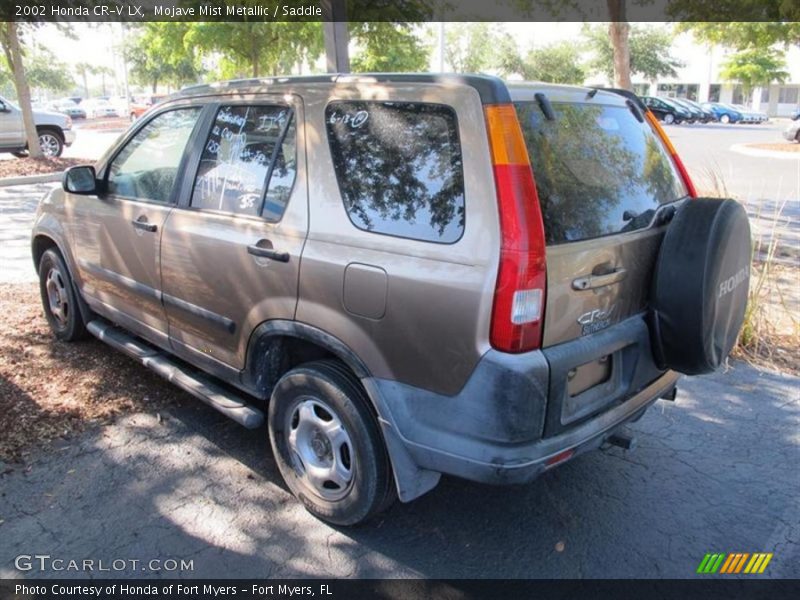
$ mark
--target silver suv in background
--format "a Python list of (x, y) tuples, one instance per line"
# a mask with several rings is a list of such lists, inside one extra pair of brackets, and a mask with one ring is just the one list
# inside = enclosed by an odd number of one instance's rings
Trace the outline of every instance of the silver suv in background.
[(679, 373), (698, 374), (716, 369), (729, 354), (742, 323), (749, 279), (750, 241), (746, 212), (734, 200), (698, 199), (687, 172), (652, 113), (632, 93), (536, 83), (508, 84), (491, 76), (371, 75), (237, 81), (189, 88), (164, 101), (138, 120), (96, 165), (68, 169), (62, 186), (41, 200), (31, 243), (46, 317), (57, 338), (68, 342), (92, 334), (248, 428), (267, 427), (275, 459), (288, 487), (316, 516), (337, 524), (356, 524), (387, 508), (397, 497), (406, 503), (434, 488), (443, 473), (494, 484), (524, 483), (582, 453), (605, 444), (632, 445), (624, 424), (636, 419), (658, 398), (674, 399)]
[[(72, 128), (72, 119), (68, 115), (52, 111), (37, 110), (33, 109), (33, 116), (39, 138), (39, 143), (45, 156), (50, 157), (59, 157), (63, 152), (64, 148), (69, 146), (75, 141), (76, 135)], [(21, 109), (9, 100), (0, 96), (0, 152), (10, 152), (19, 157), (27, 156), (27, 139), (25, 133)]]

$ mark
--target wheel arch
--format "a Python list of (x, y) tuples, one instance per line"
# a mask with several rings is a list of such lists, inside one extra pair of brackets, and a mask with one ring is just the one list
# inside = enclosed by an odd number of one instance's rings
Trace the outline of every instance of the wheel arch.
[(283, 374), (298, 364), (322, 358), (334, 358), (346, 366), (357, 379), (369, 401), (369, 406), (378, 424), (390, 461), (398, 497), (403, 502), (408, 502), (431, 490), (438, 484), (441, 474), (421, 468), (415, 462), (393, 424), (393, 419), (367, 366), (349, 346), (331, 334), (306, 323), (286, 320), (272, 320), (261, 324), (252, 333), (249, 341), (245, 368), (242, 374), (242, 383), (266, 400), (272, 389)]
[(52, 235), (48, 232), (35, 231), (32, 237), (31, 242), (32, 257), (35, 269), (38, 274), (41, 259), (45, 252), (50, 249), (55, 249), (63, 260), (66, 266), (73, 291), (77, 300), (78, 306), (85, 323), (88, 323), (92, 318), (92, 313), (82, 296), (76, 277), (76, 270), (72, 262), (72, 256), (62, 248), (61, 243), (57, 240), (57, 236)]

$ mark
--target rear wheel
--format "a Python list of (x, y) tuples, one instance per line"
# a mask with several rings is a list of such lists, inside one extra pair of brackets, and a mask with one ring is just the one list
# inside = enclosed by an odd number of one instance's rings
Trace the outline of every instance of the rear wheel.
[(48, 249), (43, 255), (39, 264), (40, 292), (46, 318), (51, 329), (57, 338), (63, 341), (76, 341), (87, 337), (87, 333), (83, 319), (79, 309), (76, 295), (67, 268), (60, 254), (55, 249)]
[(726, 114), (722, 114), (719, 119), (721, 123), (726, 124), (730, 123), (730, 116)]
[(673, 114), (668, 113), (664, 115), (664, 119), (663, 119), (666, 124), (672, 124), (675, 122), (675, 118)]
[(389, 506), (394, 501), (395, 491), (388, 455), (367, 398), (357, 381), (341, 364), (334, 361), (320, 361), (305, 364), (290, 371), (281, 378), (272, 394), (269, 410), (269, 435), (276, 461), (287, 486), (311, 513), (326, 521), (340, 525), (353, 525), (363, 522)]

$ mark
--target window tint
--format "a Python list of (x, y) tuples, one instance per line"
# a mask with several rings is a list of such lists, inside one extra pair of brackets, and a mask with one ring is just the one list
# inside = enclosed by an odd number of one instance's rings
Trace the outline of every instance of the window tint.
[(157, 116), (141, 128), (115, 158), (109, 170), (108, 183), (108, 190), (110, 194), (165, 203), (169, 202), (185, 147), (200, 113), (200, 106), (170, 111)]
[(553, 103), (556, 120), (546, 120), (537, 104), (525, 102), (516, 105), (531, 161), (543, 214), (547, 243), (555, 244), (639, 229), (649, 225), (658, 206), (684, 197), (687, 192), (669, 156), (648, 124), (638, 122), (628, 108), (587, 104)]
[(461, 237), (464, 227), (464, 188), (462, 158), (455, 113), (449, 106), (432, 104), (389, 102), (347, 102), (332, 102), (326, 109), (327, 132), (338, 182), (348, 215), (355, 226), (368, 231), (432, 242), (453, 243)]
[(256, 216), (263, 214), (269, 220), (278, 221), (283, 214), (295, 178), (296, 168), (296, 138), (291, 109), (284, 106), (225, 106), (220, 108), (202, 153), (191, 201), (192, 207)]

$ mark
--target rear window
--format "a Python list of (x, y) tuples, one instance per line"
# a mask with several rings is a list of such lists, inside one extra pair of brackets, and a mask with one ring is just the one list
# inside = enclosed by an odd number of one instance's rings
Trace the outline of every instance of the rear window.
[(426, 103), (339, 101), (328, 104), (325, 114), (327, 133), (338, 182), (348, 216), (355, 226), (366, 231), (430, 242), (453, 243), (461, 237), (464, 227), (464, 186), (461, 149), (455, 112), (448, 106)]
[(543, 214), (547, 243), (554, 244), (583, 240), (648, 227), (658, 206), (683, 198), (687, 191), (662, 143), (647, 123), (640, 123), (627, 107), (587, 104), (552, 103), (556, 119), (547, 120), (537, 102), (523, 102), (516, 106), (531, 161)]

